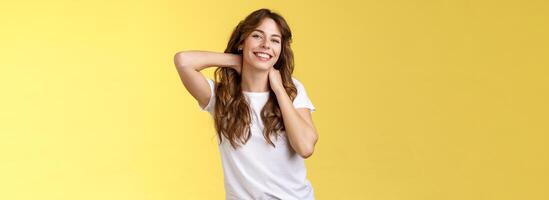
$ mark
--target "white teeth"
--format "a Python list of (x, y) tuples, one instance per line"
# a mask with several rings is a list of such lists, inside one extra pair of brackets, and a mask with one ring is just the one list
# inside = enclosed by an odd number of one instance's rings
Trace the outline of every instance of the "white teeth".
[(263, 53), (255, 53), (256, 55), (260, 57), (269, 59), (271, 57), (267, 54)]

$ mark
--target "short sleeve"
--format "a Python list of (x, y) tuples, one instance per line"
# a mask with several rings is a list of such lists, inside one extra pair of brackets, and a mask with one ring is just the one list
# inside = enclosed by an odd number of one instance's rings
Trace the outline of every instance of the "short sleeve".
[(296, 79), (292, 77), (292, 79), (297, 90), (297, 95), (295, 99), (293, 100), (293, 104), (295, 108), (306, 108), (310, 109), (311, 112), (314, 112), (316, 110), (314, 106), (308, 96), (304, 86), (301, 82)]
[(207, 112), (211, 113), (213, 112), (213, 108), (215, 104), (215, 98), (214, 81), (211, 79), (207, 79), (208, 83), (210, 87), (211, 95), (208, 103), (204, 108), (200, 107), (200, 103), (199, 106), (200, 110), (203, 111), (209, 111)]

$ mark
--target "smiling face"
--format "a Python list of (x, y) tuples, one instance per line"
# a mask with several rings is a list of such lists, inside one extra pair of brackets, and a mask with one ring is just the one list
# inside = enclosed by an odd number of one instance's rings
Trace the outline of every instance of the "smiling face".
[(262, 70), (269, 70), (277, 61), (279, 57), (281, 52), (281, 48), (282, 40), (280, 31), (276, 23), (273, 19), (269, 18), (264, 18), (261, 22), (259, 26), (252, 31), (240, 46), (243, 50), (243, 59), (244, 65), (250, 66)]

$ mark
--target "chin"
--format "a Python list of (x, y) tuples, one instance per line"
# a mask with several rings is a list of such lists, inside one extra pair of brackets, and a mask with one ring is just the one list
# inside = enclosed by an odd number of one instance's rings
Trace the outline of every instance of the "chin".
[(253, 63), (252, 65), (255, 69), (262, 70), (270, 70), (271, 67), (273, 67), (273, 65), (271, 65), (268, 63)]
[(274, 63), (258, 61), (254, 60), (253, 59), (252, 61), (253, 57), (249, 63), (250, 66), (257, 70), (270, 70), (274, 65)]

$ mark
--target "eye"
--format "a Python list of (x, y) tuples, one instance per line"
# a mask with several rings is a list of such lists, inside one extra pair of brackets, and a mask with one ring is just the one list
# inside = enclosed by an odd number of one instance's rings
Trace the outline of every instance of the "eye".
[(259, 35), (255, 34), (253, 35), (252, 36), (252, 37), (257, 38), (261, 38)]
[(273, 39), (272, 42), (279, 43), (281, 42), (277, 40), (275, 40)]

